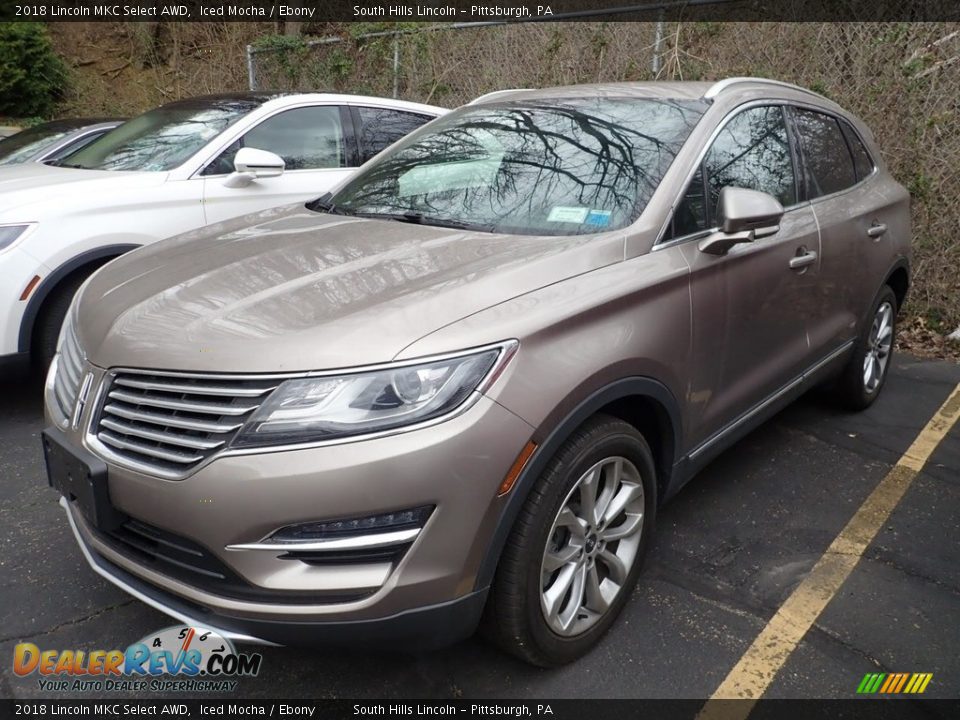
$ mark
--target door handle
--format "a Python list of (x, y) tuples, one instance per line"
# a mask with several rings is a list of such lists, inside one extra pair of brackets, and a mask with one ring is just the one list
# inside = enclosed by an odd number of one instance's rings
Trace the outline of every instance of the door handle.
[(818, 256), (815, 251), (808, 251), (802, 255), (798, 255), (790, 259), (789, 264), (790, 269), (794, 270), (801, 269), (816, 262)]
[(874, 223), (867, 231), (867, 235), (872, 238), (878, 238), (884, 234), (887, 230), (887, 225), (880, 223)]

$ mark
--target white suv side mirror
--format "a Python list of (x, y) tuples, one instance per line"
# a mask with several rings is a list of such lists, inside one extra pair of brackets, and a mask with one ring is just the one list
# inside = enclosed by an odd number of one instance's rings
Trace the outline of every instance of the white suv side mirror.
[(271, 152), (250, 147), (244, 147), (239, 149), (235, 156), (234, 163), (235, 172), (231, 173), (224, 181), (224, 185), (228, 187), (245, 187), (256, 179), (280, 176), (285, 170), (285, 161), (279, 156)]

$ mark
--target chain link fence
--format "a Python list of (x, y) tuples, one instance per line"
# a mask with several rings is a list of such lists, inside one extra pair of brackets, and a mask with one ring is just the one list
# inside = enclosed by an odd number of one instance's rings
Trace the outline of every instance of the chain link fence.
[(913, 198), (915, 277), (911, 308), (936, 328), (948, 331), (960, 324), (960, 244), (955, 240), (960, 217), (960, 23), (631, 23), (579, 23), (477, 24), (437, 26), (370, 36), (338, 36), (307, 44), (299, 39), (275, 38), (248, 53), (249, 76), (254, 87), (291, 90), (332, 91), (392, 96), (453, 107), (492, 90), (609, 81), (706, 80), (741, 75), (769, 77), (798, 84), (826, 95), (861, 117), (872, 129), (895, 176), (910, 190)]

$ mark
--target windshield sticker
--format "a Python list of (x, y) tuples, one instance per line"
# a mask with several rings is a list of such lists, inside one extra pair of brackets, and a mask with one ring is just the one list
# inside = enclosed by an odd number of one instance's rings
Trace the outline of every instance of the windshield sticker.
[(610, 224), (611, 216), (612, 215), (611, 211), (595, 210), (590, 210), (586, 217), (585, 222), (588, 225), (599, 227), (605, 227)]
[(550, 222), (560, 222), (581, 224), (586, 220), (589, 210), (584, 207), (577, 207), (555, 206), (550, 212), (547, 219)]

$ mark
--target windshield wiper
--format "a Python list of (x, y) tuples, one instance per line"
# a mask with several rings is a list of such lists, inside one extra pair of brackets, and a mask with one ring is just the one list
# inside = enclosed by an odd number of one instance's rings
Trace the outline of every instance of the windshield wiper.
[(492, 224), (483, 224), (430, 216), (411, 211), (400, 213), (360, 212), (354, 212), (355, 216), (416, 224), (466, 230), (493, 231), (494, 227)]
[(330, 214), (349, 215), (355, 214), (353, 212), (343, 208), (337, 207), (331, 200), (332, 196), (332, 192), (328, 192), (314, 200), (307, 202), (306, 207), (310, 210), (317, 212), (322, 212)]
[(73, 164), (54, 159), (55, 160), (51, 160), (45, 161), (42, 163), (49, 166), (58, 167), (62, 167), (76, 169), (88, 169), (83, 166), (78, 164)]

